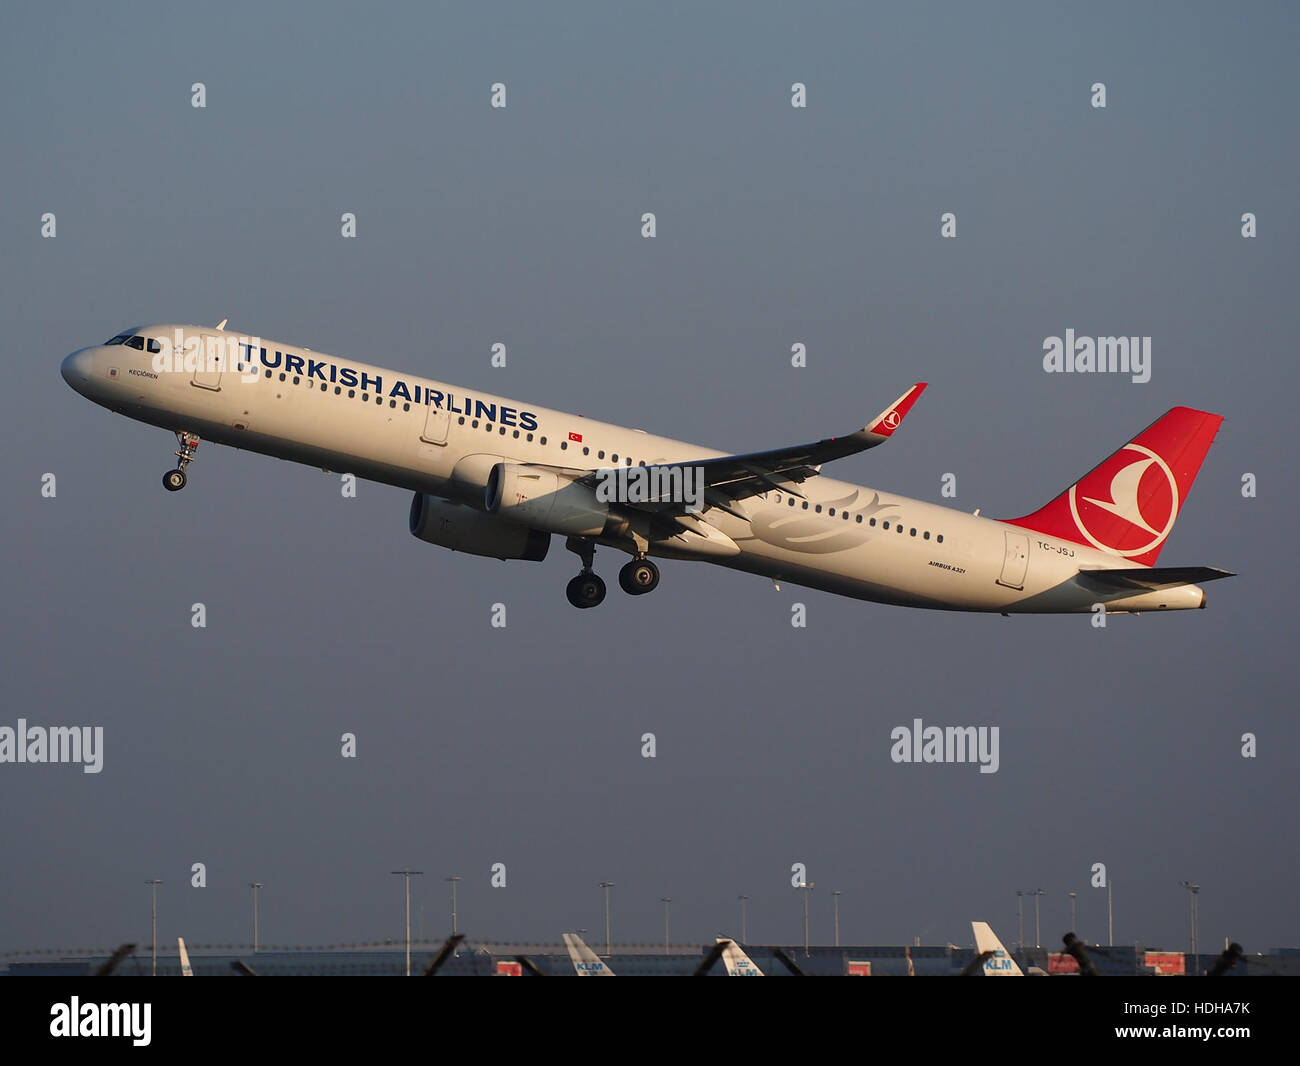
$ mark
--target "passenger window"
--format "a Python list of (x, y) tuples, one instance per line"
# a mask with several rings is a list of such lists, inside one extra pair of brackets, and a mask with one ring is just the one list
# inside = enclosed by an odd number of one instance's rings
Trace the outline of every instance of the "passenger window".
[(930, 538), (930, 533), (929, 531), (925, 531), (923, 535), (923, 539), (928, 541)]
[(883, 530), (890, 530), (890, 524), (887, 520), (882, 523)]
[(938, 543), (943, 543), (944, 537), (943, 539), (943, 535), (939, 534), (936, 539)]
[(863, 516), (860, 514), (856, 516), (856, 522), (860, 525), (863, 521)]

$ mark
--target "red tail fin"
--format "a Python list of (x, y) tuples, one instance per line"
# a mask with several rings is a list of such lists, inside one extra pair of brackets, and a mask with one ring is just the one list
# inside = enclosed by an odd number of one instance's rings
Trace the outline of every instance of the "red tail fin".
[(1147, 566), (1154, 565), (1223, 420), (1222, 416), (1184, 407), (1172, 409), (1043, 508), (1031, 514), (1007, 522), (1050, 536), (1088, 545)]

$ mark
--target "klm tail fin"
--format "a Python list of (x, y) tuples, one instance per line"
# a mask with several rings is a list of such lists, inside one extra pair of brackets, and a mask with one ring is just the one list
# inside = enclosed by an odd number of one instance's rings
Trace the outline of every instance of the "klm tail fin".
[(564, 933), (563, 937), (577, 975), (582, 976), (614, 976), (613, 971), (586, 944), (578, 934)]
[(1023, 976), (1022, 972), (1014, 960), (1005, 950), (999, 939), (993, 932), (989, 924), (981, 922), (972, 922), (977, 952), (981, 954), (987, 951), (992, 953), (992, 957), (986, 960), (983, 967), (985, 976)]
[(717, 937), (717, 943), (724, 945), (722, 958), (727, 971), (728, 976), (765, 976), (737, 943), (727, 938)]
[(1044, 507), (1007, 523), (1075, 543), (1087, 545), (1146, 566), (1155, 564), (1223, 419), (1220, 415), (1178, 406), (1164, 415)]

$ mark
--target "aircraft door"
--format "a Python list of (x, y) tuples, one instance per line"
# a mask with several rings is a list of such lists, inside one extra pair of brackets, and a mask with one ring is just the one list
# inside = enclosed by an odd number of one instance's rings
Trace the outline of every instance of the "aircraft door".
[(446, 445), (449, 422), (449, 412), (444, 406), (429, 404), (427, 408), (426, 421), (421, 435), (421, 439), (433, 444)]
[(997, 583), (1015, 589), (1023, 589), (1027, 570), (1029, 543), (1027, 535), (1005, 531), (1004, 563)]
[(225, 361), (225, 346), (220, 337), (203, 336), (201, 345), (194, 355), (195, 367), (192, 383), (196, 386), (213, 390), (219, 390)]

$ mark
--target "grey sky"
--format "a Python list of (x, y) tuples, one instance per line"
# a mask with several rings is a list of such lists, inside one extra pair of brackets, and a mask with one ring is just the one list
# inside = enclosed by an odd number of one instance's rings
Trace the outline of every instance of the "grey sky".
[[(104, 725), (105, 770), (0, 765), (0, 948), (106, 946), (149, 935), (148, 877), (162, 877), (160, 937), (222, 943), (251, 937), (248, 880), (263, 880), (263, 940), (310, 945), (400, 935), (401, 865), (426, 870), (412, 885), (430, 936), (445, 925), (444, 875), (460, 874), (461, 926), (479, 938), (548, 939), (602, 922), (599, 880), (613, 880), (615, 939), (656, 941), (669, 894), (675, 940), (738, 934), (736, 894), (750, 894), (750, 939), (792, 942), (802, 929), (790, 864), (804, 861), (814, 881), (813, 938), (830, 942), (830, 890), (839, 889), (845, 943), (968, 942), (973, 917), (1015, 941), (1015, 890), (1042, 887), (1044, 943), (1057, 943), (1077, 890), (1081, 936), (1105, 940), (1105, 893), (1088, 886), (1090, 864), (1104, 861), (1115, 881), (1117, 940), (1186, 944), (1185, 877), (1200, 882), (1203, 949), (1229, 935), (1253, 951), (1296, 942), (1295, 500), (1297, 11), (1286, 5), (621, 5), (278, 8), (8, 6), (0, 39), (0, 307), (9, 357), (3, 399), (4, 723)], [(578, 613), (562, 596), (577, 561), (556, 541), (543, 565), (475, 559), (419, 543), (406, 532), (408, 493), (364, 482), (355, 501), (319, 471), (207, 445), (179, 496), (161, 490), (172, 437), (86, 403), (58, 375), (63, 355), (138, 322), (218, 322), (231, 328), (710, 445), (750, 451), (853, 430), (916, 379), (932, 385), (890, 446), (835, 464), (834, 476), (938, 502), (942, 473), (957, 474), (957, 508), (1010, 517), (1036, 508), (1170, 407), (1186, 403), (1227, 417), (1161, 562), (1223, 566), (1242, 576), (1210, 586), (1208, 611), (1089, 624), (1088, 619), (948, 615), (867, 605), (698, 564), (666, 563), (657, 593)], [(929, 724), (1000, 725), (1001, 770), (891, 764), (889, 730), (919, 715)], [(1044, 374), (1042, 341), (1065, 331), (1153, 336), (1153, 379)], [(358, 734), (359, 759), (339, 758), (341, 732)], [(357, 213), (358, 239), (340, 238), (339, 215)], [(944, 211), (958, 214), (958, 239), (938, 237)], [(189, 888), (191, 863), (207, 863), (208, 888)], [(602, 549), (596, 567), (611, 579), (622, 558)], [(808, 604), (808, 628), (790, 628), (791, 603)], [(508, 888), (488, 887), (492, 863), (507, 864)], [(487, 106), (495, 81), (508, 85), (507, 109)], [(808, 108), (790, 107), (792, 82), (808, 84)], [(496, 341), (509, 346), (508, 369), (488, 366)], [(642, 212), (657, 213), (658, 237), (640, 238)], [(40, 498), (42, 473), (58, 475), (57, 499)], [(191, 603), (207, 605), (207, 629), (190, 628)], [(658, 758), (640, 758), (642, 733), (657, 734)], [(808, 345), (808, 367), (790, 368), (792, 343)], [(57, 238), (40, 238), (42, 213), (57, 214)], [(509, 608), (505, 631), (488, 625), (496, 601)], [(1239, 756), (1246, 731), (1259, 736), (1258, 758)], [(1239, 236), (1246, 211), (1258, 215), (1258, 238)], [(194, 81), (206, 83), (207, 108), (189, 106)]]

